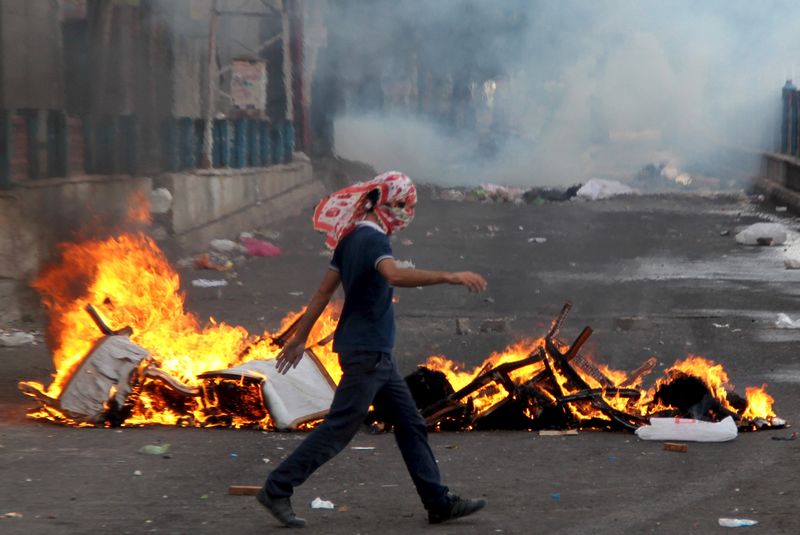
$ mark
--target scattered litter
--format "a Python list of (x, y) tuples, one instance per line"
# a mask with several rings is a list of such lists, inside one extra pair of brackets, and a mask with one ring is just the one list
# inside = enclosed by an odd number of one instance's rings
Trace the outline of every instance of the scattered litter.
[(730, 231), (727, 229), (720, 231), (720, 236), (726, 236), (730, 235)]
[(203, 500), (207, 500), (209, 498), (208, 494), (204, 494), (200, 496), (200, 499)]
[(354, 446), (350, 448), (353, 450), (360, 451), (369, 451), (377, 449), (373, 446)]
[(720, 422), (708, 422), (694, 419), (674, 418), (650, 418), (650, 425), (640, 427), (634, 432), (641, 440), (679, 440), (703, 442), (722, 442), (732, 440), (736, 438), (738, 431), (737, 427), (732, 417), (728, 416)]
[(770, 437), (773, 439), (771, 440), (782, 441), (792, 441), (797, 440), (797, 432), (792, 432), (791, 435), (787, 436), (776, 436)]
[(413, 240), (407, 239), (403, 239), (401, 242), (402, 245), (406, 246), (410, 246), (414, 244)]
[(229, 455), (232, 460), (234, 460), (238, 459), (238, 454), (234, 453), (232, 453)]
[(617, 181), (595, 178), (590, 178), (576, 193), (576, 197), (581, 199), (594, 200), (605, 199), (620, 195), (629, 195), (639, 193), (629, 186)]
[(0, 347), (15, 347), (32, 344), (34, 343), (35, 339), (34, 335), (26, 332), (0, 332)]
[(510, 202), (516, 204), (522, 204), (524, 201), (523, 197), (525, 193), (524, 189), (519, 188), (488, 183), (482, 185), (477, 189), (472, 192), (479, 200), (486, 200), (496, 202)]
[(539, 244), (546, 243), (547, 239), (543, 237), (532, 237), (528, 239), (528, 243), (535, 243)]
[(560, 500), (561, 496), (560, 493), (553, 493), (550, 495), (551, 499), (558, 500)]
[(684, 453), (688, 451), (688, 445), (686, 444), (669, 442), (665, 442), (663, 445), (663, 449), (667, 451), (680, 452)]
[(405, 269), (414, 269), (415, 265), (412, 261), (408, 260), (396, 260), (396, 265), (398, 268)]
[(9, 512), (2, 515), (3, 518), (22, 518), (24, 514), (17, 512)]
[(609, 461), (616, 461), (617, 459), (618, 458), (614, 455), (609, 455), (608, 458)]
[(796, 320), (792, 320), (789, 316), (783, 313), (780, 313), (774, 325), (779, 328), (800, 328), (800, 319)]
[(202, 279), (193, 279), (192, 282), (192, 286), (196, 287), (207, 288), (224, 287), (228, 285), (228, 281), (223, 279), (218, 280)]
[(230, 485), (228, 490), (228, 494), (233, 495), (239, 495), (254, 496), (261, 490), (262, 486), (238, 485)]
[(775, 209), (776, 212), (787, 212), (788, 207), (786, 206), (776, 206)]
[(774, 246), (783, 244), (786, 240), (788, 235), (786, 229), (782, 224), (776, 223), (755, 223), (737, 234), (734, 239), (739, 243), (745, 245), (757, 245)]
[(272, 257), (280, 256), (282, 254), (282, 250), (277, 246), (269, 242), (253, 238), (245, 238), (241, 240), (245, 250), (249, 256)]
[(214, 239), (209, 242), (209, 248), (216, 252), (224, 254), (237, 253), (243, 253), (247, 251), (242, 245), (232, 240), (226, 239)]
[(204, 253), (197, 256), (194, 261), (194, 267), (197, 269), (208, 269), (225, 272), (231, 270), (234, 266), (233, 262), (224, 256), (214, 253)]
[(484, 302), (491, 304), (494, 304), (495, 302), (495, 300), (491, 297), (486, 297), (484, 300)]
[(539, 436), (574, 436), (578, 435), (578, 431), (575, 429), (568, 429), (564, 430), (541, 430), (538, 432)]
[(729, 527), (733, 528), (738, 527), (745, 527), (752, 526), (758, 523), (757, 521), (749, 519), (723, 518), (719, 518), (718, 522), (721, 527)]
[(463, 318), (456, 318), (456, 334), (461, 335), (468, 335), (472, 333), (471, 325), (469, 319)]
[(304, 292), (300, 291), (294, 291), (288, 293), (289, 295), (297, 297), (305, 295), (304, 294)]
[(800, 255), (796, 254), (791, 255), (787, 255), (784, 259), (784, 264), (786, 269), (800, 269)]
[(311, 503), (310, 505), (312, 509), (327, 509), (332, 510), (336, 508), (333, 503), (327, 500), (323, 500), (319, 497), (316, 497)]
[(716, 328), (730, 328), (730, 325), (728, 324), (724, 324), (712, 323), (712, 325)]
[(143, 446), (139, 449), (139, 453), (151, 455), (164, 455), (168, 453), (170, 449), (170, 444), (167, 443), (162, 445), (150, 444)]
[(139, 470), (135, 470), (133, 473), (134, 476), (141, 476), (142, 474), (143, 473)]
[(265, 464), (268, 464), (270, 461), (270, 459), (268, 458), (262, 458), (262, 462)]
[(498, 232), (501, 230), (499, 226), (493, 225), (488, 225), (487, 228), (488, 231), (493, 234)]

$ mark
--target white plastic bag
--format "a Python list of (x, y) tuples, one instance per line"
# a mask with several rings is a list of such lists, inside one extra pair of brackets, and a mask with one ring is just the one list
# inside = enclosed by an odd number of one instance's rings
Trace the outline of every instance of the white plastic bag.
[(739, 243), (745, 245), (782, 245), (786, 240), (788, 235), (785, 227), (778, 223), (756, 223), (746, 228), (735, 236), (735, 240)]
[(638, 428), (634, 433), (643, 440), (674, 440), (704, 442), (721, 442), (733, 440), (738, 435), (738, 429), (732, 417), (728, 416), (720, 422), (708, 422), (694, 419), (672, 418), (650, 418), (650, 425)]
[(638, 193), (637, 191), (630, 187), (617, 181), (594, 178), (590, 178), (576, 193), (576, 198), (591, 200), (606, 199), (614, 196), (623, 195), (628, 195)]

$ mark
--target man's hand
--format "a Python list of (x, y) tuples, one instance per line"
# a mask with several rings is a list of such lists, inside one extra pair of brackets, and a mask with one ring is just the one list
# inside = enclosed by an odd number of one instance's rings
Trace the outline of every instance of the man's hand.
[(291, 368), (296, 368), (304, 354), (305, 348), (305, 340), (297, 340), (292, 338), (284, 347), (277, 357), (276, 360), (276, 368), (279, 373), (286, 374)]
[(449, 274), (448, 281), (451, 284), (462, 285), (467, 287), (472, 292), (481, 292), (485, 290), (487, 286), (486, 280), (479, 274), (471, 272), (455, 272)]

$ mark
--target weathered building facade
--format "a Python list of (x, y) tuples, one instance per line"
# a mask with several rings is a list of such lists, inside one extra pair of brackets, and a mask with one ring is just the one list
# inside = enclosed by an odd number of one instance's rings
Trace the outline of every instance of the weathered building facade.
[(308, 145), (308, 104), (304, 95), (308, 86), (303, 63), (303, 23), (317, 7), (299, 0), (0, 0), (0, 311), (0, 320), (16, 315), (11, 297), (53, 253), (58, 241), (101, 234), (126, 218), (130, 195), (165, 186), (173, 195), (171, 210), (157, 217), (161, 226), (190, 249), (204, 248), (208, 238), (229, 234), (288, 215), (282, 206), (312, 206), (322, 189), (312, 178), (311, 162), (303, 155)]

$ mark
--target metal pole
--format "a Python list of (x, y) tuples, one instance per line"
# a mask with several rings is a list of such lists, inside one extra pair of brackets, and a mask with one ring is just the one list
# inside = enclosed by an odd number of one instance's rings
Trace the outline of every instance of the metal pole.
[(212, 6), (210, 17), (208, 45), (207, 81), (204, 141), (200, 168), (208, 169), (213, 166), (213, 138), (214, 108), (216, 77), (215, 69), (216, 65), (216, 44), (217, 22), (218, 13), (217, 8), (217, 0), (214, 0)]

